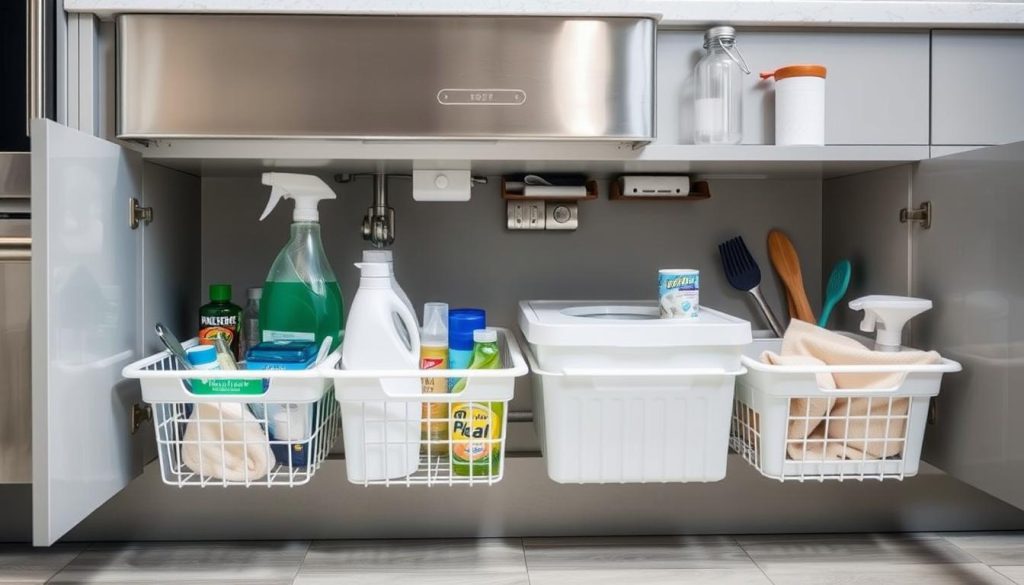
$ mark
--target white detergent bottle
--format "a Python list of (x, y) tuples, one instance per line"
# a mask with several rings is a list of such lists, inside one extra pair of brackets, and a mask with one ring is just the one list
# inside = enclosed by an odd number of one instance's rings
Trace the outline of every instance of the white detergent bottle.
[(388, 265), (393, 289), (416, 319), (416, 311), (410, 299), (400, 285), (397, 279), (394, 267), (393, 254), (392, 250), (363, 250), (362, 263), (384, 263)]
[[(416, 318), (393, 288), (390, 267), (385, 263), (358, 263), (361, 273), (360, 284), (351, 306), (345, 328), (345, 340), (342, 350), (342, 367), (347, 370), (419, 370), (420, 343)], [(362, 415), (356, 419), (357, 424), (342, 425), (346, 444), (366, 443), (366, 448), (345, 454), (348, 479), (355, 483), (405, 477), (415, 472), (419, 466), (421, 406), (415, 402), (374, 400), (363, 403)], [(388, 397), (417, 396), (421, 394), (421, 382), (418, 377), (402, 378), (381, 377), (380, 385)], [(416, 333), (409, 339), (404, 339), (396, 317), (407, 330)]]

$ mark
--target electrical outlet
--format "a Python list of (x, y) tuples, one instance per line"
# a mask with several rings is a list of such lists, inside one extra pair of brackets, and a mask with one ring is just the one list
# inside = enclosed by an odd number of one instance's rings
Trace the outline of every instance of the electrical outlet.
[(541, 230), (545, 229), (546, 216), (545, 201), (509, 200), (507, 203), (507, 228), (510, 230)]

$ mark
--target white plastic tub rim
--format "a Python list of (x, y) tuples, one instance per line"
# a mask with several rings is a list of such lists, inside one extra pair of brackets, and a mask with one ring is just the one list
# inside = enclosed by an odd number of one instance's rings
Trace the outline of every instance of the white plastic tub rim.
[[(749, 383), (760, 392), (782, 397), (801, 397), (839, 395), (846, 397), (861, 397), (894, 394), (901, 396), (934, 396), (938, 394), (942, 374), (963, 371), (960, 363), (943, 357), (939, 363), (910, 365), (778, 365), (762, 362), (760, 358), (764, 351), (778, 351), (781, 346), (781, 339), (758, 339), (748, 346), (741, 357), (741, 363), (747, 370), (745, 383)], [(863, 389), (845, 388), (832, 389), (822, 387), (818, 379), (818, 375), (845, 374), (892, 374), (899, 374), (899, 382), (892, 387)], [(854, 339), (863, 340), (860, 336), (851, 335)]]

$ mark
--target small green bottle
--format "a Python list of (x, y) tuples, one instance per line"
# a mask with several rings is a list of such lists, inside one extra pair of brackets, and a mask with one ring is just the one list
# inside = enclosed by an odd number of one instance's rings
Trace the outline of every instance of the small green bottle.
[(231, 302), (232, 288), (230, 284), (212, 284), (209, 289), (211, 302), (201, 307), (199, 311), (200, 322), (199, 343), (205, 345), (214, 345), (216, 337), (223, 337), (229, 344), (237, 361), (245, 358), (239, 355), (239, 340), (241, 329), (241, 322), (242, 308)]
[[(482, 478), (497, 476), (501, 461), (505, 402), (453, 403), (451, 412), (450, 437), (452, 443), (451, 458), (452, 470), (455, 475)], [(502, 365), (496, 329), (480, 329), (473, 332), (474, 340), (473, 356), (469, 369), (500, 369)], [(465, 389), (468, 378), (461, 378), (451, 392), (458, 393)]]

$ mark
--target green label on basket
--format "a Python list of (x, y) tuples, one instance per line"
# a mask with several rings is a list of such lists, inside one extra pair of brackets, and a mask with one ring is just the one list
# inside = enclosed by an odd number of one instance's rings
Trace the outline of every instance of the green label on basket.
[(189, 382), (192, 394), (201, 395), (261, 395), (266, 393), (269, 387), (269, 380), (263, 379), (191, 379)]

